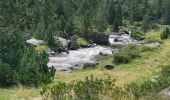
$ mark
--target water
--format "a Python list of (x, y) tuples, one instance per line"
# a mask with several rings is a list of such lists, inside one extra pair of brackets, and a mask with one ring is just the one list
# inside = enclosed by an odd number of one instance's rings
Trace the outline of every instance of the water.
[(99, 46), (95, 46), (97, 47), (90, 48), (86, 48), (82, 49), (74, 50), (69, 51), (69, 53), (70, 54), (64, 53), (59, 54), (54, 57), (49, 57), (49, 61), (48, 66), (50, 67), (52, 66), (56, 68), (56, 70), (61, 71), (71, 71), (73, 67), (75, 69), (82, 67), (84, 64), (89, 63), (95, 63), (96, 61), (96, 56), (99, 55), (99, 52), (106, 49), (106, 48)]
[[(96, 46), (91, 48), (86, 48), (75, 50), (73, 50), (69, 51), (69, 54), (65, 53), (63, 53), (55, 55), (55, 57), (49, 57), (49, 61), (48, 66), (51, 67), (52, 67), (52, 66), (56, 68), (56, 70), (61, 71), (67, 71), (69, 72), (75, 69), (79, 69), (79, 68), (83, 67), (84, 64), (89, 63), (95, 63), (97, 59), (96, 60), (96, 56), (98, 56), (101, 50), (102, 51), (106, 49), (109, 49), (101, 46)], [(121, 45), (125, 45), (129, 43), (140, 44), (141, 42), (134, 40), (129, 36), (131, 35), (124, 34), (122, 35), (110, 35), (110, 36), (109, 40), (111, 45), (116, 45), (120, 44)], [(115, 42), (115, 39), (118, 39), (118, 42)], [(112, 50), (112, 48), (108, 48), (111, 50)]]

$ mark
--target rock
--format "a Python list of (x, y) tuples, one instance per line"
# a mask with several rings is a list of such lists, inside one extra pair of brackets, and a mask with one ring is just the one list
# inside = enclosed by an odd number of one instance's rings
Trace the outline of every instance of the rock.
[(65, 39), (61, 37), (58, 37), (59, 42), (65, 47), (69, 46), (68, 45), (68, 41)]
[(67, 52), (65, 53), (69, 54), (69, 51), (67, 49), (63, 48), (59, 48), (58, 52), (59, 50), (60, 54), (62, 52)]
[(70, 50), (74, 50), (78, 49), (79, 46), (78, 45), (77, 40), (78, 42), (78, 37), (75, 35), (71, 37), (71, 40), (68, 45), (68, 49)]
[(111, 50), (106, 49), (99, 52), (101, 53), (98, 54), (105, 56), (112, 56), (112, 54), (113, 54)]
[(152, 48), (156, 48), (160, 46), (160, 43), (158, 42), (153, 42), (155, 43), (149, 43), (144, 45), (147, 47)]
[(109, 70), (113, 69), (114, 67), (114, 65), (112, 64), (107, 64), (109, 65), (105, 65), (104, 69), (105, 68)]
[(94, 38), (92, 39), (94, 43), (103, 45), (107, 45), (110, 44), (109, 39), (109, 34), (107, 33), (97, 32), (99, 33), (93, 33), (94, 36), (91, 36)]
[(45, 43), (43, 40), (31, 39), (27, 40), (26, 42), (32, 45), (37, 46), (41, 45)]

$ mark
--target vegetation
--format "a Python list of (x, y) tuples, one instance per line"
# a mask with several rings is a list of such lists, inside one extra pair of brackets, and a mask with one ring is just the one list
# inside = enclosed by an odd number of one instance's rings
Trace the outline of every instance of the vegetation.
[(167, 28), (162, 31), (164, 32), (162, 32), (160, 37), (162, 38), (160, 39), (167, 39), (170, 33), (168, 26)]
[[(169, 80), (169, 68), (170, 63), (169, 59), (170, 47), (168, 38), (170, 33), (169, 27), (170, 23), (170, 0), (1, 0), (0, 3), (0, 31), (0, 88), (0, 97), (5, 96), (1, 91), (8, 91), (8, 94), (13, 95), (10, 90), (14, 86), (24, 86), (34, 88), (33, 90), (28, 91), (35, 94), (35, 86), (42, 86), (54, 81), (56, 84), (43, 87), (42, 95), (44, 99), (48, 98), (53, 99), (101, 99), (109, 99), (113, 98), (118, 99), (147, 99), (154, 98), (158, 99), (156, 93), (170, 85)], [(145, 39), (151, 42), (159, 42), (163, 43), (161, 47), (155, 50), (152, 50), (144, 46), (136, 46), (130, 45), (121, 49), (119, 53), (114, 54), (113, 58), (106, 58), (101, 61), (102, 63), (98, 65), (96, 69), (79, 71), (75, 73), (66, 73), (58, 72), (57, 74), (53, 67), (49, 68), (47, 65), (48, 61), (48, 56), (47, 54), (48, 48), (55, 50), (61, 46), (57, 39), (58, 36), (68, 39), (73, 35), (77, 35), (81, 38), (78, 39), (78, 44), (82, 46), (87, 46), (87, 44), (93, 40), (92, 38), (96, 32), (119, 32), (119, 26), (124, 26), (132, 30), (131, 36), (137, 40), (141, 40)], [(32, 37), (34, 37), (45, 41), (45, 45), (41, 45), (36, 47), (27, 44), (26, 40)], [(158, 82), (143, 81), (160, 72), (161, 68), (162, 69)], [(116, 68), (109, 71), (102, 68), (109, 63), (116, 63)], [(84, 78), (92, 74), (94, 75), (89, 78)], [(136, 81), (143, 80), (138, 85)], [(14, 96), (8, 97), (4, 99), (10, 99)], [(161, 33), (159, 29), (164, 29)], [(112, 76), (110, 78), (106, 78), (106, 76)], [(112, 77), (116, 77), (117, 82)], [(4, 87), (8, 87), (10, 89), (4, 89)], [(163, 70), (162, 66), (166, 66)], [(97, 77), (101, 77), (101, 79), (95, 78)], [(134, 81), (136, 83), (129, 84)], [(121, 87), (116, 86), (121, 84)], [(165, 25), (167, 27), (161, 27)]]
[(134, 45), (129, 45), (126, 47), (122, 48), (119, 52), (114, 54), (113, 61), (115, 64), (125, 63), (129, 63), (131, 60), (132, 59), (139, 57), (140, 57), (140, 53), (141, 53), (139, 49)]
[(125, 86), (124, 88), (115, 86), (115, 80), (112, 80), (110, 77), (106, 79), (94, 79), (94, 77), (92, 75), (89, 80), (88, 76), (85, 80), (86, 81), (74, 81), (68, 84), (66, 83), (59, 83), (55, 85), (48, 87), (44, 87), (41, 93), (44, 99), (44, 100), (48, 99), (53, 100), (58, 100), (67, 99), (72, 100), (76, 99), (89, 100), (101, 100), (105, 98), (112, 99), (120, 100), (124, 99), (128, 100), (129, 99), (138, 99), (136, 100), (143, 99), (153, 99), (162, 100), (166, 98), (162, 96), (157, 94), (159, 92), (163, 89), (170, 85), (169, 80), (170, 67), (169, 65), (162, 69), (159, 79), (158, 78), (157, 82), (153, 82), (149, 80), (145, 81), (141, 84), (133, 83), (130, 84)]

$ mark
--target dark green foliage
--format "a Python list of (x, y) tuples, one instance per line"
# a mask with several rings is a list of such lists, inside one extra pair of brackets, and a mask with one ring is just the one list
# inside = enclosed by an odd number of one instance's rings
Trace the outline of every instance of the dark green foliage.
[(54, 67), (50, 68), (47, 66), (48, 60), (48, 56), (45, 52), (41, 53), (39, 53), (33, 49), (31, 48), (29, 49), (25, 49), (24, 51), (24, 55), (23, 55), (21, 60), (20, 61), (20, 67), (18, 69), (18, 78), (19, 82), (22, 82), (20, 83), (28, 85), (32, 84), (37, 86), (38, 85), (39, 85), (43, 83), (49, 83), (53, 77), (55, 73), (55, 69), (53, 68)]
[(0, 61), (0, 87), (3, 86), (9, 86), (15, 83), (14, 76), (15, 78), (14, 74), (14, 71), (9, 64), (6, 64)]
[(70, 19), (66, 24), (66, 28), (65, 29), (68, 35), (70, 36), (74, 35), (73, 30), (74, 32), (74, 25), (73, 20)]
[(170, 33), (168, 26), (166, 29), (164, 29), (160, 36), (162, 40), (163, 39), (167, 39)]
[(53, 77), (55, 72), (53, 68), (48, 68), (47, 65), (48, 59), (48, 55), (45, 53), (37, 53), (34, 49), (30, 49), (30, 48), (28, 45), (25, 49), (24, 45), (23, 36), (21, 33), (14, 31), (5, 30), (3, 31), (7, 33), (6, 34), (2, 33), (1, 34), (2, 37), (0, 37), (0, 58), (2, 62), (0, 62), (0, 77), (1, 75), (0, 81), (0, 85), (7, 86), (20, 83), (30, 85), (39, 85), (41, 84), (50, 82), (52, 77)]
[(135, 39), (138, 40), (144, 40), (146, 38), (144, 36), (146, 35), (144, 34), (138, 30), (135, 30), (135, 28), (132, 32), (131, 36)]
[(149, 30), (150, 26), (150, 19), (149, 14), (146, 14), (143, 19), (143, 24), (142, 28), (144, 32), (147, 32)]

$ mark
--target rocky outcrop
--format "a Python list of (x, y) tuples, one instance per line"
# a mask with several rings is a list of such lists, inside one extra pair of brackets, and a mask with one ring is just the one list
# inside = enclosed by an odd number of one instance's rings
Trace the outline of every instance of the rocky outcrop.
[(37, 46), (41, 45), (45, 43), (43, 40), (31, 39), (30, 39), (26, 41), (27, 43), (32, 45)]
[(96, 33), (91, 33), (94, 35), (92, 36), (91, 36), (94, 43), (103, 45), (107, 45), (110, 44), (109, 39), (109, 34), (107, 33), (100, 32)]
[(75, 50), (79, 48), (77, 47), (79, 47), (77, 42), (78, 40), (78, 36), (75, 35), (71, 37), (71, 40), (68, 44), (68, 49), (71, 50)]
[(68, 40), (61, 37), (58, 37), (59, 42), (63, 45), (61, 46), (67, 47), (68, 45)]

